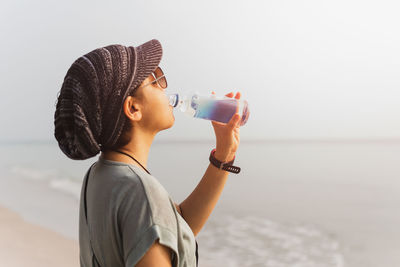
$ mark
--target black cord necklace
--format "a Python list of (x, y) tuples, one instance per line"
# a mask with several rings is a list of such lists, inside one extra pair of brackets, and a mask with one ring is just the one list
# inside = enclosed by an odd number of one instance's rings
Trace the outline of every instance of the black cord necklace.
[(149, 171), (138, 161), (132, 156), (122, 151), (116, 150), (114, 150), (114, 151), (124, 154), (128, 156), (137, 162), (147, 173), (151, 175)]

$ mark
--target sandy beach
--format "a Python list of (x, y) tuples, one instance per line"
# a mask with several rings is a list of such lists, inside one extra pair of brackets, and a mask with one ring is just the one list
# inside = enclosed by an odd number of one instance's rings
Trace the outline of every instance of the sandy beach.
[[(240, 164), (242, 171), (238, 176), (231, 176), (215, 209), (198, 238), (199, 248), (199, 267), (225, 266), (272, 267), (282, 266), (317, 267), (400, 267), (400, 238), (398, 205), (400, 201), (398, 156), (400, 149), (399, 144), (287, 144), (265, 144), (243, 145), (240, 153), (242, 160)], [(27, 266), (79, 266), (78, 226), (79, 218), (79, 198), (83, 176), (95, 158), (85, 162), (77, 162), (66, 159), (56, 146), (38, 144), (1, 146), (0, 161), (0, 232), (1, 239), (0, 256), (0, 267)], [(193, 190), (207, 165), (208, 147), (201, 144), (185, 145), (165, 144), (153, 147), (151, 170), (177, 202), (181, 201)], [(165, 162), (172, 150), (177, 155), (176, 159)], [(268, 163), (268, 169), (256, 162), (261, 158)], [(189, 164), (187, 169), (181, 166), (186, 160)], [(191, 155), (190, 162), (184, 158)]]
[(1, 206), (0, 207), (0, 266), (14, 267), (27, 266), (35, 267), (58, 266), (63, 266), (67, 267), (75, 266), (79, 266), (79, 249), (78, 242), (74, 240), (66, 238), (60, 234), (53, 231), (34, 224), (29, 223), (16, 213)]
[(79, 266), (79, 247), (77, 241), (67, 238), (58, 233), (40, 226), (26, 222), (23, 218), (16, 213), (0, 206), (0, 266), (14, 267), (21, 266), (43, 267), (48, 266)]

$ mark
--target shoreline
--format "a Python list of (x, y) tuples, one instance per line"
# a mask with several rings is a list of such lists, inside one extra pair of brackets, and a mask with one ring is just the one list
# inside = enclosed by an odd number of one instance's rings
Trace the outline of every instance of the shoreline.
[(66, 237), (56, 232), (41, 226), (27, 222), (17, 213), (0, 205), (0, 265), (9, 267), (26, 266), (38, 267), (53, 266), (79, 266), (79, 245), (77, 241)]
[[(236, 177), (232, 176), (199, 238), (201, 248), (199, 264), (206, 266), (222, 266), (228, 256), (233, 265), (247, 266), (249, 254), (257, 261), (274, 262), (283, 266), (290, 266), (289, 260), (300, 264), (302, 259), (307, 260), (308, 266), (391, 267), (399, 265), (400, 232), (398, 226), (400, 222), (397, 204), (400, 200), (398, 174), (400, 170), (396, 158), (399, 153), (400, 146), (383, 144), (359, 145), (308, 145), (303, 144), (289, 145), (267, 144), (263, 146), (245, 145), (241, 152), (243, 173)], [(0, 205), (22, 216), (24, 221), (58, 233), (64, 237), (78, 242), (79, 200), (76, 196), (81, 186), (80, 181), (95, 158), (81, 162), (67, 160), (57, 147), (45, 145), (3, 146), (0, 182)], [(177, 202), (182, 199), (195, 187), (206, 163), (209, 148), (202, 146), (171, 145), (154, 146), (151, 160), (155, 175)], [(24, 249), (15, 249), (12, 238), (8, 237), (8, 245), (4, 250), (8, 257), (15, 260), (28, 253), (35, 247), (44, 246), (49, 243), (48, 238), (43, 238), (45, 244), (37, 245), (31, 235), (27, 234), (30, 245)], [(0, 255), (0, 266), (23, 266), (28, 264), (3, 262), (8, 258)], [(181, 169), (181, 162), (186, 162), (187, 155), (191, 155), (188, 169)], [(171, 150), (178, 156), (166, 164), (165, 159), (171, 156)], [(68, 261), (80, 260), (77, 256), (67, 256)], [(8, 222), (1, 227), (3, 231), (12, 223)], [(58, 266), (60, 264), (40, 264), (39, 266)], [(254, 164), (260, 159), (268, 165), (263, 164)], [(296, 248), (296, 240), (303, 244)], [(259, 233), (251, 236), (254, 229)], [(176, 176), (176, 170), (182, 171)]]

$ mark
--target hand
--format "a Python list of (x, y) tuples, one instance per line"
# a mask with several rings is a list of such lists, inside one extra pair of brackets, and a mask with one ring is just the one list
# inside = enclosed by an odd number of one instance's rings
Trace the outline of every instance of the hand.
[[(236, 152), (240, 141), (240, 135), (239, 133), (240, 125), (239, 125), (241, 118), (237, 110), (228, 123), (223, 123), (215, 121), (211, 121), (216, 137), (216, 151), (214, 155), (217, 159), (223, 162), (230, 161), (234, 158)], [(235, 96), (235, 99), (240, 99), (241, 95), (238, 91)], [(232, 98), (234, 94), (232, 92), (225, 95), (226, 96)], [(215, 91), (211, 93), (215, 96)]]

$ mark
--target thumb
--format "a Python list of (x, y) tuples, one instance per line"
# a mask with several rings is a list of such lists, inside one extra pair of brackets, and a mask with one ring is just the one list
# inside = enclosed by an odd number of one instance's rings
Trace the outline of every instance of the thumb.
[(233, 128), (237, 126), (238, 126), (239, 120), (240, 122), (240, 117), (239, 113), (235, 113), (232, 117), (228, 124), (230, 128), (234, 129)]

